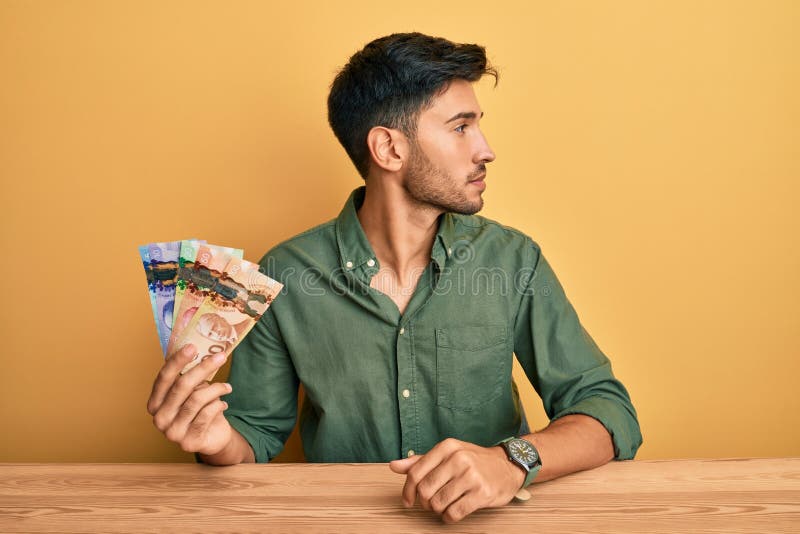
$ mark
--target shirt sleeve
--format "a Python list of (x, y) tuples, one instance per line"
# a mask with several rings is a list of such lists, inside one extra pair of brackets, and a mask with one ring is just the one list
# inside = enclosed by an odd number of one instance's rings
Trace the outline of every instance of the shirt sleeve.
[(256, 462), (268, 462), (280, 453), (296, 422), (297, 410), (298, 379), (287, 349), (282, 339), (274, 314), (274, 309), (281, 299), (280, 295), (232, 353), (229, 382), (232, 386), (232, 392), (224, 398), (230, 406), (225, 412), (226, 419), (249, 443), (254, 451)]
[(515, 354), (530, 381), (542, 400), (545, 411), (551, 421), (570, 414), (582, 414), (590, 416), (602, 423), (611, 435), (616, 460), (632, 459), (643, 442), (636, 413), (626, 388), (615, 378), (609, 360), (582, 326), (574, 309), (549, 264), (536, 243), (531, 241), (529, 248), (533, 274), (525, 288), (514, 328)]

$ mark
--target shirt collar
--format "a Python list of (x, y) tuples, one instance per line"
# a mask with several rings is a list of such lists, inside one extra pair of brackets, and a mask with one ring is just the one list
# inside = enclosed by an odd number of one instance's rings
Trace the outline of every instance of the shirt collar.
[(336, 224), (336, 235), (339, 251), (341, 268), (347, 271), (353, 270), (371, 260), (377, 262), (375, 255), (364, 232), (357, 215), (357, 211), (363, 202), (366, 190), (365, 186), (361, 186), (351, 193), (337, 219)]
[(452, 249), (455, 238), (455, 229), (454, 216), (452, 213), (446, 212), (439, 217), (439, 226), (436, 239), (435, 239), (431, 253), (432, 259), (436, 262), (439, 269), (443, 269), (446, 263), (446, 259), (452, 256)]
[[(336, 220), (336, 237), (339, 250), (340, 265), (343, 270), (350, 271), (365, 264), (376, 269), (379, 267), (373, 250), (364, 232), (357, 215), (357, 211), (363, 203), (366, 190), (365, 185), (353, 190)], [(444, 213), (439, 218), (439, 226), (430, 256), (437, 264), (440, 269), (444, 268), (446, 259), (452, 255), (452, 250), (455, 234), (455, 227), (453, 213)], [(373, 264), (369, 265), (370, 260)]]

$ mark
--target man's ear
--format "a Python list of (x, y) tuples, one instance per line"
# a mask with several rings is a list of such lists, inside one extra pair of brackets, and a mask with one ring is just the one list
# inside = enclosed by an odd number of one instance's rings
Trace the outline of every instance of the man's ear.
[(399, 130), (380, 126), (376, 126), (369, 131), (367, 137), (367, 145), (369, 149), (373, 163), (382, 169), (389, 172), (396, 172), (403, 168), (406, 163), (409, 153), (409, 144), (405, 135)]

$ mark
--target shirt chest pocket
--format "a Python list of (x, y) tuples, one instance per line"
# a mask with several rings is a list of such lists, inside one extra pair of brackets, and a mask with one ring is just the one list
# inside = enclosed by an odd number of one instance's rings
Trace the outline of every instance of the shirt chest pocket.
[(459, 411), (474, 411), (489, 402), (498, 398), (511, 382), (511, 353), (507, 345), (507, 328), (503, 325), (483, 325), (479, 326), (460, 326), (436, 329), (436, 362), (437, 406)]

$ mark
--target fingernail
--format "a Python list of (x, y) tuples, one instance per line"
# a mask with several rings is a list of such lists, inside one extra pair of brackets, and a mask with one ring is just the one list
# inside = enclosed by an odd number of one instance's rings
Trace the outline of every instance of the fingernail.
[(231, 384), (227, 383), (226, 384), (225, 386), (227, 391), (230, 392), (232, 391), (232, 387)]
[(215, 363), (219, 363), (223, 362), (226, 358), (226, 354), (224, 353), (220, 353), (215, 355), (214, 355), (213, 359)]
[(223, 402), (223, 410), (226, 410), (228, 407), (228, 403), (224, 401)]

